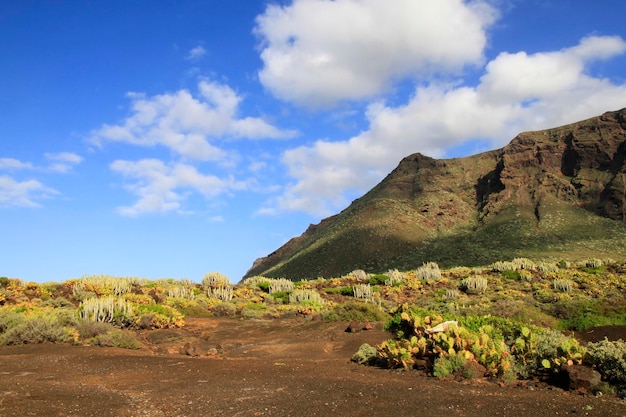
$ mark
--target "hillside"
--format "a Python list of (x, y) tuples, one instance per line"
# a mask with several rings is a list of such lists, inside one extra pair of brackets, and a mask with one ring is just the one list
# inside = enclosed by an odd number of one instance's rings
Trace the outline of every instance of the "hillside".
[(501, 149), (463, 158), (438, 160), (419, 154), (408, 155), (385, 179), (339, 214), (326, 218), (266, 257), (256, 260), (245, 277), (260, 275), (293, 279), (339, 276), (358, 268), (373, 272), (395, 268), (406, 270), (415, 268), (428, 261), (435, 261), (444, 266), (463, 265), (468, 266), (481, 265), (522, 256), (540, 259), (623, 258), (626, 253), (626, 108), (569, 125), (541, 131), (522, 133)]

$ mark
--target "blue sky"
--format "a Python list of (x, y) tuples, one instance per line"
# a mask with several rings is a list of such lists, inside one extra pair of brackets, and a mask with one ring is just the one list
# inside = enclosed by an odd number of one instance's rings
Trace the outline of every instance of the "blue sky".
[(338, 212), (381, 180), (405, 156), (418, 151), (437, 158), (463, 156), (504, 146), (519, 132), (556, 126), (626, 107), (626, 4), (622, 1), (385, 0), (169, 1), (7, 0), (0, 5), (0, 275), (32, 281), (59, 281), (94, 274), (199, 280), (209, 271), (221, 271), (236, 283), (257, 258), (264, 256), (324, 217)]

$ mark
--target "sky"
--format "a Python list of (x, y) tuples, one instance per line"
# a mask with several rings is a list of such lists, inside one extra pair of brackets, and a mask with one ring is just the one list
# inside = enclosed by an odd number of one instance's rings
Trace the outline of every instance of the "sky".
[(205, 274), (217, 270), (237, 283), (257, 258), (265, 256), (325, 217), (338, 213), (384, 178), (406, 156), (418, 152), (437, 158), (460, 157), (502, 147), (520, 132), (558, 126), (626, 107), (626, 3), (621, 0), (314, 0), (2, 0), (0, 10), (0, 275), (38, 282), (57, 282), (98, 274), (126, 277), (188, 279), (199, 282)]

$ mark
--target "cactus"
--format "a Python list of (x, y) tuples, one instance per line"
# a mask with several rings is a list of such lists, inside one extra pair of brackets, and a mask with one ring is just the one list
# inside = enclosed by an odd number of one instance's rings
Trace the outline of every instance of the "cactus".
[(439, 267), (437, 263), (433, 262), (423, 263), (423, 265), (417, 269), (416, 274), (417, 278), (423, 280), (439, 280), (441, 277), (441, 272)]
[(247, 278), (241, 283), (245, 286), (248, 287), (253, 288), (257, 287), (260, 283), (267, 283), (269, 284), (272, 280), (271, 278), (267, 278), (262, 276), (255, 276)]
[(390, 286), (392, 286), (400, 284), (405, 282), (405, 279), (404, 274), (396, 269), (392, 269), (394, 270), (390, 270), (384, 275), (388, 275), (388, 279), (385, 281), (385, 285)]
[(110, 297), (92, 298), (82, 301), (78, 310), (78, 314), (81, 319), (91, 321), (115, 323), (121, 325), (128, 325), (132, 323), (133, 317), (133, 308), (132, 304), (122, 299), (109, 296)]
[(517, 269), (517, 265), (512, 262), (501, 261), (497, 261), (491, 265), (491, 269), (495, 272), (514, 271)]
[(572, 281), (565, 279), (555, 279), (553, 282), (553, 288), (556, 290), (563, 292), (571, 292), (572, 288)]
[(210, 298), (218, 299), (225, 302), (231, 301), (233, 297), (233, 287), (229, 285), (221, 285), (223, 286), (211, 287), (207, 288), (207, 297)]
[(453, 299), (458, 297), (458, 291), (453, 289), (446, 289), (445, 297), (449, 299)]
[(293, 304), (297, 304), (305, 301), (309, 301), (317, 303), (324, 304), (325, 300), (321, 297), (319, 293), (313, 290), (294, 290), (289, 296), (289, 302)]
[(284, 278), (280, 278), (278, 279), (274, 279), (270, 280), (269, 289), (270, 294), (278, 292), (286, 292), (294, 290), (295, 286), (294, 282)]
[(348, 274), (348, 277), (352, 277), (358, 281), (365, 281), (368, 279), (368, 275), (365, 271), (361, 269), (358, 269), (353, 271)]
[(112, 295), (119, 296), (131, 292), (134, 284), (139, 282), (139, 278), (131, 278), (125, 277), (121, 278), (103, 275), (95, 275), (93, 276), (84, 276), (77, 282), (73, 285), (73, 293), (75, 296), (87, 291), (92, 290), (101, 295)]
[(225, 275), (221, 273), (217, 272), (210, 272), (203, 277), (202, 284), (205, 289), (223, 286), (230, 284), (230, 279)]
[(477, 276), (473, 276), (462, 280), (461, 285), (462, 290), (469, 294), (473, 294), (480, 293), (485, 291), (487, 287), (487, 279), (483, 277)]
[(188, 299), (189, 300), (195, 300), (195, 294), (192, 288), (187, 287), (183, 286), (175, 286), (167, 290), (167, 295), (168, 297)]
[(360, 298), (367, 299), (372, 298), (373, 294), (372, 287), (368, 284), (361, 284), (359, 285), (355, 285), (353, 288), (353, 294), (355, 298)]

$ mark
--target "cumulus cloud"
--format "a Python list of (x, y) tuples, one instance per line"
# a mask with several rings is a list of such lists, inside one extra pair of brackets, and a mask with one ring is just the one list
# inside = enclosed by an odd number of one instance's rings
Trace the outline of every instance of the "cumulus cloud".
[(172, 163), (168, 164), (156, 159), (145, 159), (138, 161), (115, 160), (110, 166), (111, 170), (127, 178), (131, 181), (125, 188), (136, 195), (139, 199), (132, 205), (117, 208), (119, 214), (132, 217), (147, 213), (177, 211), (181, 211), (181, 204), (190, 192), (196, 192), (208, 199), (233, 190), (241, 190), (247, 187), (246, 183), (229, 178), (223, 179), (216, 176), (202, 174), (192, 165), (181, 163)]
[(186, 59), (189, 60), (196, 60), (200, 58), (205, 55), (207, 51), (206, 50), (203, 46), (199, 45), (190, 50), (187, 55)]
[(7, 207), (11, 206), (18, 207), (38, 207), (41, 205), (34, 200), (47, 198), (58, 193), (57, 191), (44, 185), (38, 181), (34, 180), (18, 181), (8, 176), (0, 176), (0, 207)]
[(188, 90), (180, 90), (174, 93), (157, 95), (150, 97), (136, 93), (130, 93), (132, 113), (122, 123), (115, 125), (106, 124), (91, 134), (88, 140), (92, 143), (100, 146), (106, 142), (120, 142), (142, 146), (165, 146), (177, 154), (193, 160), (219, 161), (227, 157), (227, 152), (213, 143), (223, 138), (272, 139), (290, 138), (296, 135), (296, 131), (280, 129), (260, 118), (250, 117), (239, 117), (238, 108), (242, 98), (228, 86), (204, 80), (198, 84), (198, 97), (193, 96)]
[(305, 106), (316, 107), (332, 105), (339, 101), (370, 98), (388, 90), (397, 78), (428, 77), (435, 72), (457, 72), (469, 65), (480, 65), (483, 60), (483, 51), (487, 41), (486, 31), (495, 20), (497, 13), (486, 1), (440, 0), (394, 0), (392, 8), (387, 0), (296, 0), (288, 6), (271, 5), (257, 18), (255, 30), (261, 41), (263, 67), (259, 73), (260, 80), (267, 89), (281, 99)]
[(65, 152), (58, 153), (48, 153), (44, 154), (45, 158), (51, 162), (47, 169), (54, 172), (61, 173), (66, 173), (72, 170), (74, 166), (82, 162), (83, 158), (75, 153)]
[(33, 169), (33, 165), (28, 162), (23, 162), (13, 158), (0, 158), (0, 170), (14, 170), (29, 169)]
[(420, 152), (436, 157), (444, 156), (447, 149), (470, 139), (480, 139), (488, 141), (495, 147), (503, 146), (521, 131), (541, 129), (561, 125), (594, 116), (609, 110), (621, 109), (626, 102), (626, 84), (615, 84), (611, 80), (595, 77), (586, 70), (593, 61), (607, 59), (626, 52), (626, 42), (619, 37), (586, 37), (576, 46), (557, 51), (533, 54), (519, 53), (502, 53), (486, 65), (484, 73), (478, 85), (470, 86), (460, 83), (426, 83), (418, 85), (406, 104), (392, 107), (381, 101), (369, 105), (367, 109), (368, 129), (348, 140), (334, 142), (320, 140), (310, 146), (303, 146), (284, 152), (282, 159), (292, 180), (282, 194), (262, 209), (260, 213), (270, 213), (282, 210), (304, 211), (318, 216), (327, 215), (345, 206), (350, 190), (364, 192), (381, 180), (385, 174), (395, 167), (401, 158), (415, 152)]

